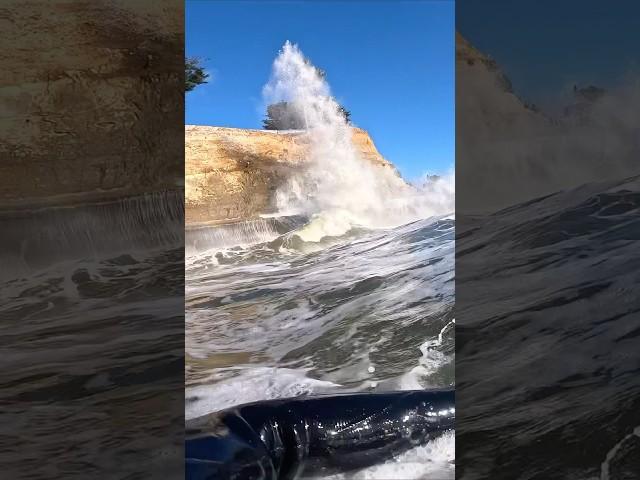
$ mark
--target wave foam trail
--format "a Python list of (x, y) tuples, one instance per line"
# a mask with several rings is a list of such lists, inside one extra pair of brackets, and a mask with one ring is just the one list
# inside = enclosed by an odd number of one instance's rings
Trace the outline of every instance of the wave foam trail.
[(419, 361), (419, 365), (414, 368), (401, 379), (401, 389), (416, 389), (425, 388), (422, 382), (435, 373), (445, 364), (451, 361), (450, 357), (440, 349), (443, 345), (445, 332), (451, 327), (455, 326), (455, 319), (453, 319), (444, 326), (438, 334), (437, 338), (425, 341), (420, 347), (422, 355)]
[(266, 103), (287, 102), (288, 113), (306, 127), (311, 143), (307, 169), (303, 173), (292, 177), (285, 185), (281, 186), (276, 195), (278, 210), (302, 212), (311, 219), (313, 233), (307, 230), (305, 234), (309, 239), (344, 234), (353, 226), (376, 228), (392, 227), (431, 216), (450, 213), (454, 210), (452, 180), (433, 182), (426, 187), (409, 185), (393, 169), (377, 166), (362, 157), (352, 143), (352, 130), (340, 110), (323, 75), (303, 55), (297, 46), (287, 41), (273, 64), (272, 76), (262, 92)]
[(611, 463), (622, 449), (625, 443), (634, 437), (640, 437), (640, 425), (634, 428), (632, 432), (624, 437), (607, 453), (606, 457), (601, 466), (601, 471), (600, 480), (611, 480), (610, 472), (611, 468)]
[(244, 370), (235, 378), (217, 384), (189, 388), (186, 393), (187, 401), (185, 415), (187, 419), (195, 418), (200, 416), (236, 405), (258, 401), (299, 396), (304, 394), (321, 393), (334, 389), (340, 386), (331, 382), (313, 379), (306, 376), (306, 372), (302, 370), (284, 368), (254, 367)]
[(423, 479), (432, 478), (437, 479), (452, 478), (455, 472), (455, 432), (448, 432), (422, 446), (414, 448), (385, 463), (364, 469), (348, 476), (341, 474), (323, 478), (330, 480), (342, 480), (347, 478), (357, 480), (384, 480), (392, 478), (413, 479)]

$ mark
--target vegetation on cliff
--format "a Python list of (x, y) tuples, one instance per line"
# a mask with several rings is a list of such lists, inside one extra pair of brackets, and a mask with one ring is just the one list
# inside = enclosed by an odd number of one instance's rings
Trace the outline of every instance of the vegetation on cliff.
[[(284, 101), (273, 104), (267, 106), (267, 115), (263, 122), (263, 128), (269, 130), (288, 130), (307, 129), (304, 116), (294, 103)], [(350, 124), (350, 112), (340, 105), (338, 105), (338, 112), (344, 117), (346, 122)]]
[(185, 63), (185, 92), (191, 91), (197, 86), (201, 84), (208, 83), (207, 80), (209, 77), (209, 75), (200, 64), (200, 59), (196, 58), (186, 58)]
[[(291, 102), (282, 101), (267, 106), (266, 118), (263, 121), (263, 128), (269, 130), (301, 130), (307, 128), (304, 112), (295, 103)], [(344, 118), (347, 123), (350, 123), (351, 113), (343, 106), (336, 102), (338, 111)], [(322, 79), (326, 79), (326, 72), (317, 66), (313, 66), (318, 77)], [(305, 57), (304, 61), (307, 65), (311, 65), (310, 60)]]
[[(185, 130), (184, 150), (185, 208), (185, 221), (188, 226), (203, 223), (226, 223), (256, 218), (259, 214), (273, 212), (276, 191), (294, 175), (303, 171), (309, 163), (311, 145), (309, 135), (304, 132), (289, 132), (276, 135), (269, 131), (249, 130), (234, 128), (186, 125)], [(395, 171), (394, 166), (380, 154), (368, 133), (360, 128), (351, 128), (352, 142), (362, 159), (380, 169)]]

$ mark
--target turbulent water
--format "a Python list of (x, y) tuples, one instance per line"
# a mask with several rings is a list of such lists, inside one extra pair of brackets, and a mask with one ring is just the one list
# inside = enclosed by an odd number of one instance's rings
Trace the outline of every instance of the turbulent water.
[[(302, 241), (297, 233), (301, 230), (294, 219), (266, 220), (213, 229), (208, 239), (227, 243), (234, 232), (245, 245), (205, 248), (203, 231), (187, 232), (187, 245), (200, 241), (200, 248), (191, 247), (186, 260), (186, 290), (187, 418), (236, 404), (262, 399), (331, 391), (410, 388), (450, 385), (454, 383), (454, 328), (453, 318), (454, 286), (453, 255), (454, 221), (448, 217), (418, 221), (394, 228), (378, 230), (358, 229), (319, 243)], [(453, 473), (453, 436), (448, 436), (435, 445), (411, 452), (398, 464), (408, 479), (434, 467)], [(389, 466), (372, 470), (370, 478), (388, 477)], [(266, 242), (263, 236), (271, 225), (274, 237)], [(247, 237), (253, 231), (259, 240), (252, 244)], [(292, 232), (279, 234), (276, 230), (288, 227)]]
[(106, 475), (110, 478), (176, 477), (182, 474), (182, 387), (184, 322), (183, 317), (183, 213), (182, 194), (151, 195), (104, 205), (47, 210), (0, 221), (3, 233), (0, 284), (3, 300), (0, 306), (0, 353), (3, 363), (3, 384), (0, 390), (1, 416), (0, 454), (4, 478), (93, 478)]
[(550, 195), (485, 216), (458, 218), (458, 236), (456, 242), (457, 288), (457, 407), (458, 474), (464, 479), (497, 478), (601, 480), (638, 478), (640, 453), (640, 367), (637, 356), (640, 333), (640, 301), (635, 288), (640, 280), (640, 177), (623, 180), (588, 184), (576, 189)]
[[(186, 417), (193, 417), (241, 403), (264, 399), (315, 393), (422, 388), (454, 385), (454, 326), (454, 234), (452, 178), (430, 181), (424, 188), (410, 185), (391, 169), (380, 168), (363, 159), (351, 141), (352, 133), (324, 78), (296, 46), (287, 42), (274, 62), (272, 75), (264, 90), (266, 103), (287, 102), (288, 113), (304, 126), (311, 145), (304, 168), (277, 187), (274, 197), (278, 215), (229, 225), (186, 231)], [(428, 474), (451, 479), (454, 474), (454, 435), (450, 433), (433, 443), (405, 453), (393, 461), (358, 473), (356, 478), (420, 478)]]

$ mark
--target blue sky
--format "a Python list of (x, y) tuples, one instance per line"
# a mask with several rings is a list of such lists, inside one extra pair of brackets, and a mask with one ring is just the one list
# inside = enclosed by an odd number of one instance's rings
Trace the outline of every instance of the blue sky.
[(313, 63), (325, 70), (334, 95), (351, 113), (352, 123), (369, 131), (380, 152), (397, 166), (407, 179), (414, 179), (425, 173), (442, 173), (453, 167), (455, 161), (454, 48), (454, 1), (434, 1), (326, 1), (249, 1), (237, 0), (186, 1), (186, 55), (200, 57), (213, 76), (213, 81), (187, 93), (185, 123), (190, 124), (224, 126), (244, 128), (260, 128), (264, 113), (260, 110), (262, 86), (268, 81), (273, 60), (286, 40), (296, 43)]
[(611, 2), (600, 0), (537, 0), (533, 2), (519, 2), (511, 0), (493, 0), (489, 3), (480, 1), (466, 0), (457, 4), (456, 20), (458, 31), (480, 50), (491, 55), (500, 65), (512, 82), (515, 91), (527, 100), (548, 107), (559, 101), (567, 101), (573, 85), (584, 86), (591, 84), (606, 88), (614, 87), (623, 81), (627, 74), (638, 71), (640, 28), (640, 3), (636, 0), (618, 0)]

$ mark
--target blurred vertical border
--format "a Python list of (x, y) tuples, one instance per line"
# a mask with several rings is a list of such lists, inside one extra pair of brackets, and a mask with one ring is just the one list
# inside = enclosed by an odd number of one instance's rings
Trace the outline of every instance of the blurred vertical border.
[(460, 479), (627, 479), (640, 477), (640, 291), (640, 85), (638, 71), (640, 31), (637, 27), (640, 10), (637, 2), (552, 1), (526, 2), (456, 0), (456, 377), (457, 381), (456, 472)]
[(0, 357), (4, 363), (0, 383), (0, 453), (3, 478), (183, 478), (184, 375), (184, 3), (176, 0), (9, 1), (0, 6), (1, 63), (0, 86)]

